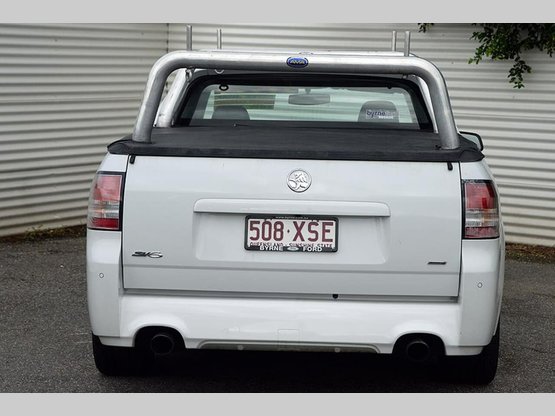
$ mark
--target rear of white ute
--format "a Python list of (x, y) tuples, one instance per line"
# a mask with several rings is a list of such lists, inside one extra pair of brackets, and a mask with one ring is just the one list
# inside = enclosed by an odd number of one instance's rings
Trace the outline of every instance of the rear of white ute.
[[(125, 374), (153, 365), (156, 357), (185, 349), (210, 348), (296, 350), (396, 354), (401, 359), (419, 362), (436, 362), (462, 380), (486, 384), (496, 376), (499, 344), (499, 323), (504, 271), (504, 241), (496, 185), (480, 151), (467, 144), (460, 158), (441, 159), (448, 151), (437, 145), (424, 157), (404, 152), (394, 157), (385, 150), (366, 152), (357, 129), (342, 132), (353, 153), (322, 153), (335, 134), (316, 129), (283, 130), (283, 142), (294, 136), (284, 153), (271, 142), (258, 153), (243, 136), (270, 137), (276, 129), (250, 125), (251, 119), (222, 127), (207, 125), (154, 129), (151, 142), (141, 143), (140, 134), (111, 146), (94, 179), (89, 204), (87, 247), (88, 301), (97, 369), (108, 375)], [(294, 144), (299, 133), (309, 142), (311, 131), (322, 140), (314, 156), (305, 157), (307, 150)], [(226, 142), (209, 145), (211, 139), (230, 128), (227, 140), (242, 140), (243, 148), (225, 148)], [(359, 119), (374, 117), (389, 119), (394, 112), (383, 105), (379, 110), (361, 109)], [(445, 137), (434, 132), (392, 133), (401, 143), (406, 137)], [(259, 109), (280, 107), (276, 94), (271, 107), (246, 105), (251, 118)], [(219, 84), (218, 100), (231, 88), (232, 77)], [(404, 117), (424, 117), (428, 111), (414, 107)], [(297, 94), (289, 102), (306, 104), (315, 98)], [(433, 92), (431, 105), (423, 90), (421, 99), (429, 109), (440, 100)], [(329, 103), (325, 95), (313, 92), (320, 108)], [(182, 136), (202, 144), (198, 147), (184, 147)], [(404, 87), (406, 81), (393, 80), (386, 85)], [(433, 118), (433, 130), (446, 128)], [(299, 79), (282, 82), (290, 89)], [(215, 68), (225, 67), (225, 62), (216, 59)], [(340, 79), (337, 90), (351, 81)], [(213, 83), (199, 77), (197, 85)], [(177, 101), (173, 113), (184, 111)], [(210, 105), (199, 92), (198, 102)], [(367, 81), (371, 86), (382, 81), (377, 78)], [(347, 86), (348, 93), (361, 90)]]

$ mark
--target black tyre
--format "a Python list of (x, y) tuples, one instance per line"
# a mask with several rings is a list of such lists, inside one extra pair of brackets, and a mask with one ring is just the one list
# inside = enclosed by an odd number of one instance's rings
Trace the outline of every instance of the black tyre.
[(480, 354), (475, 356), (461, 357), (444, 357), (443, 369), (448, 379), (460, 382), (485, 385), (490, 383), (495, 377), (497, 370), (499, 356), (500, 336), (500, 324), (498, 323), (496, 331), (489, 344), (485, 346)]
[(93, 354), (96, 367), (102, 373), (109, 376), (115, 376), (134, 375), (142, 373), (147, 369), (148, 357), (143, 357), (135, 348), (129, 347), (116, 347), (103, 345), (100, 341), (99, 337), (92, 334)]

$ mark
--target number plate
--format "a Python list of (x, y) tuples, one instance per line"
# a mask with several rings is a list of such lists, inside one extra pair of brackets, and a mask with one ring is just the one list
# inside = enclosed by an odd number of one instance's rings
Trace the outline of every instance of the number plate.
[(302, 252), (337, 252), (338, 223), (337, 218), (327, 217), (297, 217), (275, 216), (247, 216), (245, 223), (246, 227), (245, 238), (245, 249), (259, 251)]

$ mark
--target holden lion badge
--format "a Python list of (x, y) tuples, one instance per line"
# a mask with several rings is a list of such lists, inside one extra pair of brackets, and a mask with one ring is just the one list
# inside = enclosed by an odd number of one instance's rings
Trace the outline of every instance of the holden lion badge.
[(306, 171), (302, 170), (295, 170), (289, 174), (287, 181), (289, 188), (295, 192), (303, 192), (307, 190), (310, 186), (312, 181), (310, 175)]

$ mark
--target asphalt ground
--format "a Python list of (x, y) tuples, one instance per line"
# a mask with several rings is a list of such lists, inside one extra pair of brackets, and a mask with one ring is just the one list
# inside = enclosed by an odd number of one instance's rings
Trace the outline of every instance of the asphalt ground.
[(501, 352), (497, 377), (491, 384), (484, 386), (457, 384), (439, 379), (428, 369), (402, 367), (389, 356), (358, 354), (214, 351), (175, 354), (160, 361), (158, 372), (147, 376), (121, 377), (105, 377), (94, 366), (86, 301), (85, 240), (82, 236), (34, 241), (0, 241), (0, 392), (307, 392), (453, 392), (482, 392), (551, 393), (555, 391), (555, 326), (555, 264), (507, 259), (502, 318)]

